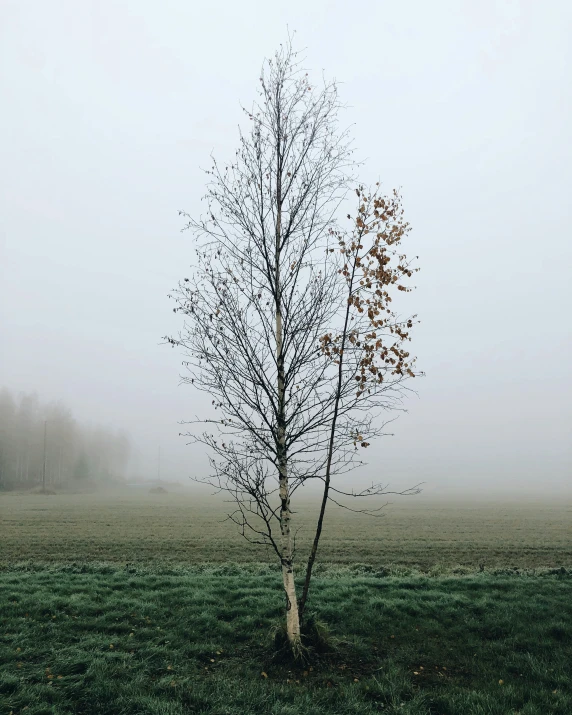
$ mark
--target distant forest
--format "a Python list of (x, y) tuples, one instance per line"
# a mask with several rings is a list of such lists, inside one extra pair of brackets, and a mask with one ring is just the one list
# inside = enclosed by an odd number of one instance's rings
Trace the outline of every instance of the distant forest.
[(130, 442), (127, 434), (122, 431), (114, 431), (103, 427), (81, 424), (73, 416), (69, 408), (60, 402), (41, 403), (36, 393), (14, 395), (4, 387), (0, 392), (0, 489), (33, 488), (42, 485), (45, 465), (45, 488), (65, 485), (118, 482), (123, 481), (130, 456)]

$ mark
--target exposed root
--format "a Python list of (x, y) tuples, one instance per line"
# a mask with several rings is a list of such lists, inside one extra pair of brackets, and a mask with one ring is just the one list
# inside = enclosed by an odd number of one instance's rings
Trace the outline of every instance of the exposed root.
[(270, 631), (270, 637), (272, 654), (270, 659), (274, 662), (289, 663), (300, 665), (307, 665), (318, 659), (320, 655), (332, 652), (335, 648), (334, 640), (329, 632), (327, 625), (318, 619), (312, 614), (303, 622), (301, 630), (301, 638), (293, 643), (289, 641), (285, 624), (281, 623), (272, 627)]

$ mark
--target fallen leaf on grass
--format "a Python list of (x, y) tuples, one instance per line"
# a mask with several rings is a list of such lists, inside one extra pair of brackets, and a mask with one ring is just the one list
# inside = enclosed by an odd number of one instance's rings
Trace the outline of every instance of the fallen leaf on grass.
[(261, 676), (264, 678), (268, 678), (268, 677), (267, 673), (263, 671), (262, 673), (261, 671)]

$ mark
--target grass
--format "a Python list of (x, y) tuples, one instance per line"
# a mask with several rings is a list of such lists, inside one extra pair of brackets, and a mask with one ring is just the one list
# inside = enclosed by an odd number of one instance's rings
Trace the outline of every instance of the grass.
[(181, 714), (185, 713), (291, 715), (398, 713), (402, 715), (503, 714), (541, 715), (572, 712), (572, 682), (568, 673), (572, 657), (572, 573), (540, 577), (479, 575), (453, 578), (414, 576), (397, 578), (352, 574), (349, 569), (331, 569), (316, 580), (313, 594), (316, 617), (328, 623), (336, 648), (304, 671), (271, 661), (270, 631), (282, 614), (283, 601), (278, 572), (268, 566), (206, 566), (190, 568), (153, 569), (87, 565), (4, 568), (0, 580), (0, 713), (33, 715), (72, 713), (87, 715)]
[[(317, 628), (326, 623), (330, 647), (315, 655), (312, 664), (295, 667), (278, 658), (271, 638), (280, 632), (284, 605), (279, 573), (269, 554), (236, 538), (234, 527), (225, 522), (222, 504), (187, 493), (154, 495), (119, 492), (91, 495), (0, 495), (0, 715), (181, 715), (185, 713), (291, 715), (398, 713), (402, 715), (539, 715), (572, 713), (572, 539), (572, 510), (569, 504), (461, 504), (408, 500), (390, 506), (385, 519), (371, 520), (343, 512), (330, 511), (311, 592), (311, 607)], [(306, 504), (296, 516), (300, 530), (297, 547), (303, 553), (312, 524)]]
[[(224, 521), (224, 504), (211, 497), (199, 496), (187, 491), (159, 495), (118, 491), (93, 495), (59, 495), (55, 496), (0, 494), (1, 542), (0, 564), (27, 560), (57, 563), (80, 561), (102, 561), (120, 563), (170, 563), (195, 564), (220, 561), (245, 562), (274, 562), (274, 555), (237, 537), (235, 525)], [(388, 507), (384, 519), (371, 519), (334, 508), (328, 513), (319, 555), (321, 561), (339, 564), (366, 563), (379, 567), (397, 564), (428, 571), (436, 566), (478, 568), (482, 563), (487, 569), (512, 567), (523, 568), (572, 566), (572, 505), (568, 502), (510, 504), (492, 502), (472, 503), (437, 502), (419, 497), (398, 500)], [(297, 538), (298, 552), (302, 555), (307, 548), (315, 517), (304, 503), (294, 519), (301, 528)]]

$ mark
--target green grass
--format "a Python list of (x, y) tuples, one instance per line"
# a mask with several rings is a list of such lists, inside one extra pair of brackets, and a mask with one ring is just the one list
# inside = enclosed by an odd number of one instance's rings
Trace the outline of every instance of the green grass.
[[(282, 664), (273, 655), (270, 634), (283, 620), (283, 594), (273, 555), (238, 538), (234, 525), (225, 521), (221, 502), (186, 491), (164, 495), (116, 491), (91, 495), (0, 494), (0, 715), (124, 715), (201, 713), (292, 715), (398, 713), (405, 715), (572, 714), (572, 539), (572, 510), (569, 503), (450, 503), (413, 497), (388, 506), (386, 518), (372, 520), (339, 510), (329, 511), (309, 605), (329, 628), (334, 648), (305, 669)], [(307, 502), (295, 515), (299, 559), (303, 560), (314, 521)]]
[(398, 713), (402, 715), (500, 714), (543, 715), (572, 713), (572, 573), (563, 571), (543, 576), (494, 576), (486, 573), (460, 577), (383, 577), (364, 568), (323, 569), (314, 584), (312, 605), (318, 617), (328, 624), (337, 649), (306, 670), (293, 670), (270, 659), (269, 632), (282, 615), (283, 599), (278, 571), (266, 565), (241, 565), (153, 568), (86, 565), (6, 567), (0, 572), (0, 714), (31, 715), (73, 713), (88, 715), (181, 714), (185, 713), (291, 715)]
[[(238, 537), (235, 525), (225, 521), (224, 504), (219, 500), (189, 491), (164, 495), (117, 491), (92, 495), (59, 495), (55, 496), (0, 494), (0, 563), (23, 561), (45, 562), (102, 561), (119, 563), (196, 564), (206, 562), (274, 562), (275, 555)], [(328, 512), (319, 554), (320, 561), (339, 564), (368, 563), (376, 567), (398, 564), (428, 571), (437, 567), (465, 567), (476, 570), (483, 563), (487, 569), (511, 567), (524, 568), (572, 566), (572, 506), (571, 502), (469, 503), (439, 502), (422, 496), (398, 499), (387, 507), (385, 518), (373, 519), (334, 508)], [(294, 517), (300, 559), (307, 553), (316, 516), (304, 502)]]

